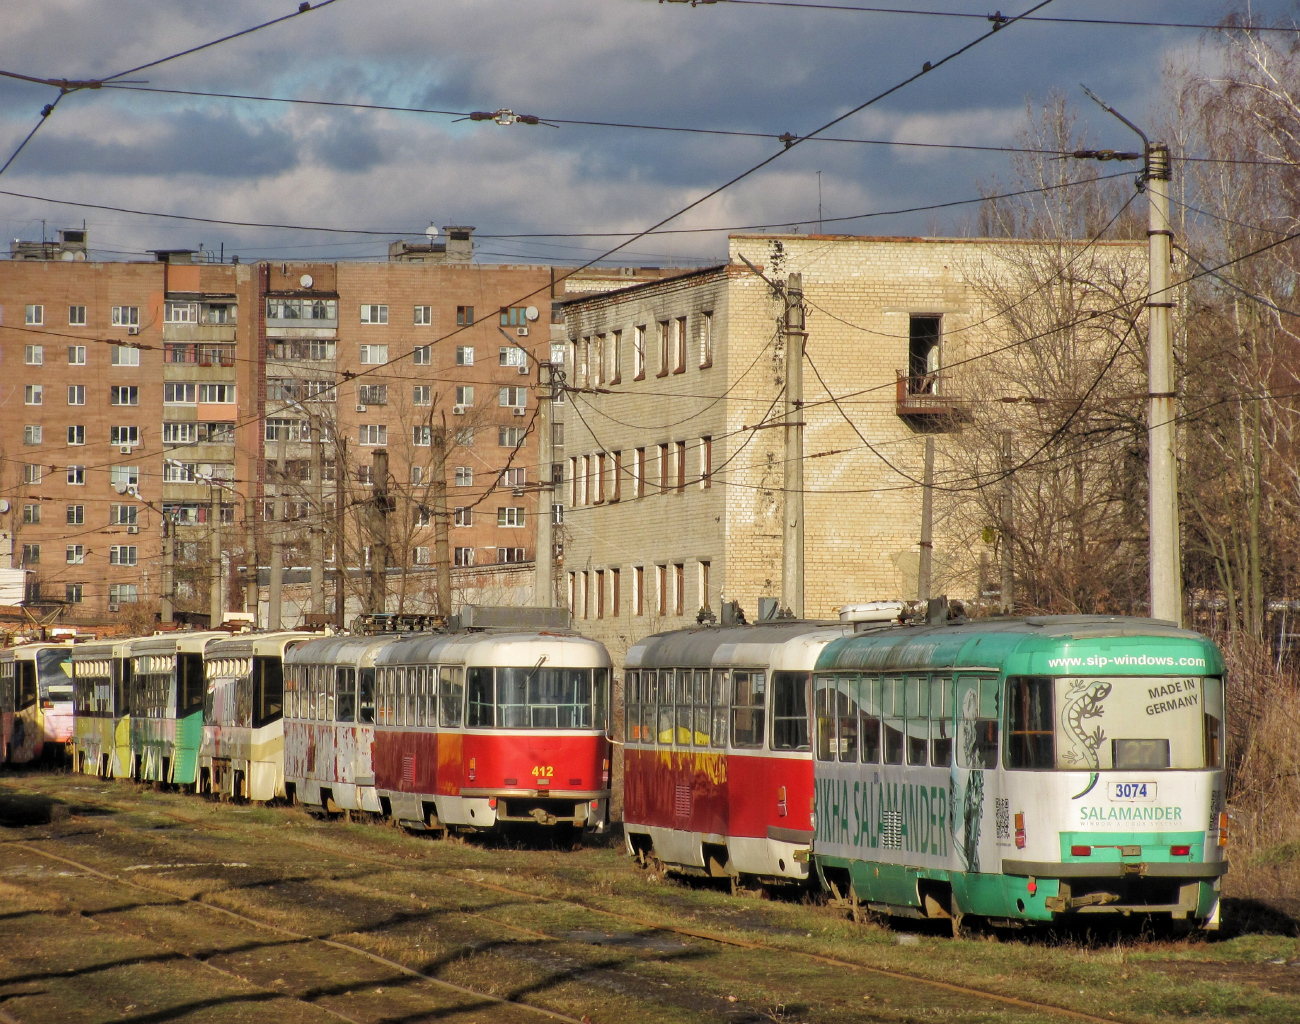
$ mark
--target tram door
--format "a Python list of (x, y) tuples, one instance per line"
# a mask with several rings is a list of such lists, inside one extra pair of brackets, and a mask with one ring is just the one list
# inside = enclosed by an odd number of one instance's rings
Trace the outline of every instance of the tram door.
[(1006, 838), (1009, 827), (1007, 802), (1000, 790), (998, 767), (1000, 694), (997, 676), (957, 676), (955, 690), (955, 709), (957, 717), (956, 755), (953, 759), (953, 787), (952, 842), (958, 864), (966, 871), (998, 870), (997, 842)]

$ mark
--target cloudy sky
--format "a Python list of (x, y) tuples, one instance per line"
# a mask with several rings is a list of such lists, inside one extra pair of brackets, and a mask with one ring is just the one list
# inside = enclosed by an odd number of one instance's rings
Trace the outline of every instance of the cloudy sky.
[[(10, 240), (88, 223), (92, 246), (105, 258), (130, 258), (150, 248), (220, 246), (244, 258), (378, 258), (391, 237), (417, 237), (430, 223), (475, 225), (480, 259), (570, 262), (594, 258), (621, 238), (485, 238), (515, 234), (635, 231), (661, 219), (781, 148), (774, 140), (603, 127), (476, 123), (430, 113), (380, 112), (104, 89), (68, 94), (0, 181), (0, 189), (34, 196), (220, 219), (392, 232), (386, 237), (199, 224), (85, 209), (0, 194), (0, 219)], [(153, 88), (471, 111), (505, 109), (559, 119), (767, 133), (808, 132), (987, 31), (985, 20), (727, 3), (692, 5), (651, 0), (338, 0), (254, 34), (132, 76)], [(1202, 34), (1190, 30), (1035, 22), (1015, 25), (832, 130), (840, 138), (995, 145), (1010, 143), (1024, 120), (1025, 105), (1058, 90), (1083, 104), (1082, 81), (1141, 124), (1156, 117), (1165, 62), (1202, 59)], [(668, 226), (720, 231), (650, 236), (632, 243), (612, 261), (647, 264), (712, 259), (725, 252), (725, 227), (816, 221), (820, 188), (825, 219), (936, 203), (976, 196), (976, 182), (1008, 174), (1005, 155), (810, 141)], [(40, 77), (87, 79), (109, 75), (294, 10), (291, 0), (98, 0), (0, 0), (0, 69)], [(1228, 8), (1222, 0), (1054, 0), (1041, 16), (1215, 22)], [(56, 89), (0, 78), (0, 163), (31, 129)], [(905, 214), (842, 222), (834, 230), (886, 235), (953, 230), (960, 212)], [(1096, 108), (1080, 110), (1099, 145), (1129, 149), (1133, 137)], [(874, 0), (882, 6), (988, 14), (976, 0)], [(1291, 0), (1254, 0), (1254, 15), (1262, 21), (1295, 14)], [(1023, 0), (1001, 8), (1013, 14), (1033, 5)]]

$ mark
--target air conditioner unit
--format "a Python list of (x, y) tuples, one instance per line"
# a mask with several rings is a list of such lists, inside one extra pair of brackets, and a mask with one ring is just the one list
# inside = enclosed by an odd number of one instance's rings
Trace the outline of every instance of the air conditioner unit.
[(527, 375), (529, 372), (529, 368), (526, 364), (518, 366), (518, 370), (519, 374), (523, 375)]
[(110, 613), (115, 613), (119, 611), (120, 606), (116, 603), (111, 603), (107, 606)]
[(126, 530), (127, 534), (134, 535), (139, 534), (139, 525), (128, 525)]
[(357, 404), (355, 407), (355, 411), (358, 413), (363, 413), (367, 411), (367, 406), (363, 404)]
[(514, 415), (520, 417), (524, 416), (526, 413), (526, 409), (522, 407), (516, 407), (512, 410)]
[(129, 455), (133, 448), (129, 445), (124, 445), (120, 447), (120, 453), (125, 455)]
[(527, 337), (529, 334), (529, 327), (517, 327), (517, 336), (522, 337)]
[(453, 405), (452, 410), (453, 415), (464, 415), (466, 411), (466, 405), (456, 404), (458, 405)]
[(128, 326), (128, 335), (134, 336), (139, 335), (141, 329), (137, 326)]

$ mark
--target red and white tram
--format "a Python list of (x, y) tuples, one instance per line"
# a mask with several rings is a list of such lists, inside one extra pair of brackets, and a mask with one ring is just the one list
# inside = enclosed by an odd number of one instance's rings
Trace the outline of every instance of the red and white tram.
[(399, 640), (392, 637), (337, 636), (306, 641), (286, 653), (284, 660), (285, 676), (284, 764), (286, 792), (303, 803), (320, 806), (329, 811), (354, 810), (380, 812), (382, 808), (375, 787), (374, 752), (375, 730), (375, 659), (382, 650)]
[(374, 760), (376, 789), (385, 813), (426, 827), (484, 831), (513, 822), (603, 830), (608, 822), (611, 747), (608, 732), (609, 657), (603, 645), (574, 634), (491, 630), (398, 638), (377, 653)]
[(831, 641), (852, 631), (852, 624), (798, 621), (727, 627), (706, 627), (651, 635), (630, 648), (625, 660), (625, 699), (624, 826), (629, 854), (643, 858), (651, 854), (676, 871), (720, 877), (802, 881), (809, 877), (808, 859), (813, 838), (813, 766), (808, 724), (811, 674), (819, 653)]

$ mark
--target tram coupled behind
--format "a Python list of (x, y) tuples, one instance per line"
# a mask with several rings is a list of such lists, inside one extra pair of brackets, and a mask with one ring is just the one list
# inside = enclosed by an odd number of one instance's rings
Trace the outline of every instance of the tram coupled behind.
[(604, 830), (608, 822), (611, 746), (608, 732), (609, 656), (603, 645), (575, 634), (490, 630), (403, 638), (382, 650), (377, 659), (375, 750), (376, 785), (386, 811), (397, 819), (430, 827), (476, 831), (495, 830), (508, 823)]
[(76, 644), (72, 649), (72, 667), (74, 698), (74, 771), (106, 778), (130, 777), (133, 771), (133, 758), (130, 741), (132, 678), (131, 648), (140, 638), (122, 639)]
[(284, 769), (286, 793), (303, 803), (322, 807), (331, 812), (358, 810), (377, 813), (382, 809), (376, 789), (374, 759), (376, 658), (387, 646), (401, 641), (393, 637), (337, 636), (306, 641), (294, 647), (285, 654)]

